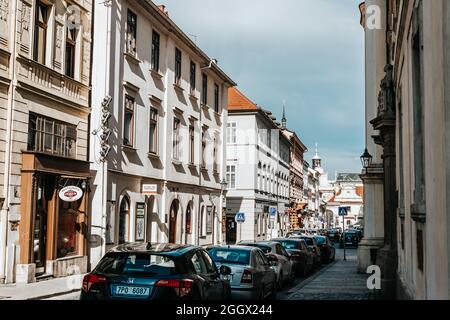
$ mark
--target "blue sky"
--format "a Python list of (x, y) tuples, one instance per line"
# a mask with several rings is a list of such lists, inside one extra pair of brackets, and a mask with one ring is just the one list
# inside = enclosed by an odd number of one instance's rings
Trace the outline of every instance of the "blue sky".
[(221, 68), (237, 83), (240, 90), (259, 105), (272, 111), (277, 118), (281, 119), (283, 100), (285, 100), (289, 128), (296, 131), (309, 150), (304, 157), (311, 163), (315, 143), (319, 143), (319, 152), (324, 167), (332, 179), (335, 172), (361, 172), (360, 157), (364, 148), (364, 33), (359, 21), (358, 0), (201, 0), (165, 0), (156, 4), (165, 4), (171, 18), (212, 58), (216, 58)]

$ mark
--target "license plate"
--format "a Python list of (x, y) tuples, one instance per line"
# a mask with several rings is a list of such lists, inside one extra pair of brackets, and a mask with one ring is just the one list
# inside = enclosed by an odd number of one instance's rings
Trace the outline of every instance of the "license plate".
[(350, 242), (346, 242), (346, 244), (348, 244), (352, 245), (354, 243)]
[(113, 286), (112, 289), (113, 295), (128, 296), (137, 296), (141, 297), (148, 296), (150, 291), (150, 289), (145, 287), (125, 286)]

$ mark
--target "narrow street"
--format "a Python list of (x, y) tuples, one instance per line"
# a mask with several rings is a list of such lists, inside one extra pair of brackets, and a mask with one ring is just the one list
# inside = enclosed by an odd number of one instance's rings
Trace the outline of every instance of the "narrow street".
[(371, 299), (371, 293), (367, 290), (366, 281), (368, 275), (362, 274), (358, 274), (356, 270), (357, 262), (357, 249), (346, 249), (346, 261), (343, 260), (344, 250), (336, 248), (336, 261), (322, 267), (313, 274), (306, 278), (298, 278), (294, 284), (287, 287), (278, 295), (278, 300), (360, 300)]

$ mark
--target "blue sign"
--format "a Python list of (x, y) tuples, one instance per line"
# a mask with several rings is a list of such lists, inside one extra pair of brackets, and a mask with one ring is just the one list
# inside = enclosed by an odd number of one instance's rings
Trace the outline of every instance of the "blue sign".
[(339, 211), (338, 215), (341, 216), (347, 216), (348, 212), (347, 214), (347, 207), (339, 207)]
[(274, 215), (276, 215), (276, 211), (277, 211), (276, 207), (270, 207), (270, 215), (276, 216)]
[(237, 214), (236, 212), (235, 221), (239, 223), (240, 222), (245, 222), (245, 213), (239, 212)]

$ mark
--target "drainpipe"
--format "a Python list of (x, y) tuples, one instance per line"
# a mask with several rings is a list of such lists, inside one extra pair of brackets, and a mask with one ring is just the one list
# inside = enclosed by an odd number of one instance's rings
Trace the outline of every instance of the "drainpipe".
[(10, 186), (11, 164), (12, 141), (13, 121), (13, 111), (15, 95), (16, 75), (15, 71), (16, 53), (16, 32), (15, 13), (17, 9), (17, 1), (13, 1), (9, 17), (11, 22), (10, 38), (11, 40), (10, 47), (12, 43), (12, 50), (10, 58), (11, 60), (10, 64), (11, 68), (10, 71), (12, 78), (10, 85), (10, 92), (8, 95), (8, 106), (6, 141), (5, 156), (4, 189), (5, 197), (3, 205), (0, 212), (0, 283), (6, 283), (7, 245), (8, 220), (10, 205)]

